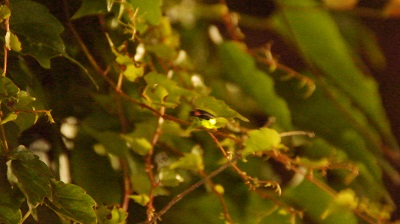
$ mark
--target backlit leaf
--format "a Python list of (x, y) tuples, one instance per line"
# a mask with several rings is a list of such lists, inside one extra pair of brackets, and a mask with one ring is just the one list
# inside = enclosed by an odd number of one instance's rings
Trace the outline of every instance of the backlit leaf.
[(139, 17), (152, 25), (158, 25), (160, 22), (162, 16), (161, 7), (162, 1), (160, 0), (154, 0), (150, 1), (146, 0), (129, 0), (129, 1), (134, 8), (138, 8), (139, 10)]
[(240, 120), (248, 122), (248, 119), (244, 117), (237, 112), (230, 108), (224, 101), (220, 100), (217, 99), (211, 96), (203, 96), (195, 99), (194, 103), (195, 109), (200, 109), (208, 112), (212, 114), (217, 117), (223, 117), (227, 119), (239, 118)]
[[(149, 86), (145, 89), (148, 89), (146, 93), (149, 94), (149, 91), (154, 91), (154, 94), (159, 97), (155, 99), (157, 103), (161, 97), (168, 107), (174, 107), (178, 105), (182, 96), (189, 97), (193, 96), (194, 93), (179, 86), (175, 81), (168, 79), (166, 75), (164, 75), (152, 72), (152, 73), (147, 74), (144, 78)], [(158, 91), (157, 88), (161, 88)]]
[(2, 19), (6, 19), (10, 17), (11, 13), (11, 12), (8, 6), (6, 5), (1, 5), (0, 8), (0, 18)]
[(22, 50), (21, 45), (21, 43), (16, 35), (8, 31), (6, 34), (5, 39), (6, 43), (6, 47), (11, 50), (18, 52)]
[(129, 197), (137, 203), (143, 206), (145, 206), (150, 200), (148, 196), (149, 195), (144, 194), (141, 194), (137, 195), (130, 195)]
[(98, 221), (99, 224), (122, 224), (126, 223), (126, 219), (128, 215), (128, 213), (124, 211), (123, 210), (123, 209), (115, 205), (105, 206), (107, 205), (100, 205), (96, 210), (97, 217)]
[(281, 138), (278, 132), (273, 129), (266, 128), (262, 128), (258, 130), (253, 130), (248, 133), (249, 137), (245, 142), (245, 148), (243, 152), (244, 157), (245, 156), (254, 153), (275, 149), (279, 148), (281, 142)]
[(201, 149), (195, 147), (192, 151), (191, 153), (184, 153), (183, 157), (180, 157), (177, 162), (172, 163), (169, 167), (171, 169), (177, 169), (177, 168), (189, 170), (194, 171), (200, 171), (204, 169), (204, 167), (202, 155), (202, 151), (200, 151)]

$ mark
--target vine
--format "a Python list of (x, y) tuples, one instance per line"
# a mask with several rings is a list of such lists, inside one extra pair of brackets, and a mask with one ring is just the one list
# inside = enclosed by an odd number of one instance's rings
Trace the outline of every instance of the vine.
[[(0, 223), (23, 223), (32, 219), (39, 221), (46, 215), (54, 219), (79, 223), (113, 223), (140, 222), (148, 224), (183, 217), (187, 204), (182, 199), (190, 200), (192, 195), (199, 195), (192, 203), (194, 208), (207, 211), (217, 206), (225, 223), (266, 223), (276, 219), (291, 223), (301, 222), (304, 217), (318, 223), (333, 219), (351, 223), (361, 220), (367, 223), (390, 223), (390, 214), (394, 208), (383, 185), (380, 171), (390, 172), (394, 169), (387, 164), (379, 144), (390, 142), (390, 131), (383, 133), (385, 125), (375, 125), (386, 118), (377, 116), (365, 101), (355, 96), (365, 91), (374, 91), (363, 77), (358, 77), (360, 85), (353, 92), (346, 82), (348, 77), (335, 78), (329, 66), (321, 63), (312, 50), (318, 51), (304, 36), (292, 7), (311, 8), (317, 12), (316, 16), (329, 25), (333, 23), (325, 7), (309, 0), (299, 7), (289, 1), (277, 1), (279, 13), (275, 16), (294, 45), (298, 47), (307, 65), (307, 69), (298, 71), (278, 61), (275, 57), (270, 42), (257, 48), (249, 49), (240, 22), (240, 14), (233, 11), (224, 0), (214, 5), (199, 3), (177, 2), (161, 1), (99, 1), (101, 7), (91, 5), (91, 1), (85, 0), (76, 10), (70, 1), (63, 0), (61, 4), (64, 24), (59, 23), (45, 5), (27, 0), (22, 2), (5, 1), (0, 13), (5, 31), (3, 69), (0, 85), (1, 179), (5, 184), (0, 189), (6, 195), (0, 201)], [(76, 138), (58, 137), (74, 143), (70, 150), (57, 152), (57, 140), (51, 139), (53, 132), (44, 138), (53, 145), (55, 158), (62, 153), (70, 154), (71, 163), (80, 165), (72, 168), (73, 183), (65, 183), (57, 180), (57, 169), (48, 168), (33, 152), (28, 134), (34, 132), (37, 126), (58, 123), (68, 116), (76, 116), (80, 121)], [(188, 55), (196, 47), (190, 46), (185, 49), (180, 43), (189, 42), (198, 43), (207, 38), (212, 40), (206, 50), (218, 52), (202, 62), (193, 53), (193, 60), (210, 66), (199, 69)], [(44, 30), (39, 34), (31, 33), (22, 12), (23, 7), (38, 13), (37, 17)], [(194, 18), (212, 27), (208, 37), (198, 37), (208, 32), (194, 21), (173, 23), (173, 14), (179, 22), (180, 10), (191, 8)], [(79, 96), (70, 101), (57, 102), (56, 88), (47, 86), (46, 82), (62, 86), (62, 95), (77, 91)], [(365, 183), (374, 184), (380, 188), (366, 199)], [(219, 203), (203, 202), (207, 195), (201, 187), (204, 186)], [(62, 75), (54, 75), (72, 65), (76, 67), (66, 72), (73, 77), (69, 81)], [(266, 124), (256, 125), (254, 111), (262, 113)], [(333, 121), (335, 114), (352, 122)], [(352, 62), (347, 68), (354, 69), (356, 75), (362, 74)], [(22, 74), (31, 79), (27, 84), (17, 77)], [(105, 179), (96, 180), (95, 175), (101, 172)], [(199, 36), (188, 34), (187, 29), (196, 31)], [(294, 176), (285, 181), (286, 171)], [(228, 106), (235, 98), (239, 99), (236, 105)], [(285, 169), (281, 175), (274, 166)], [(47, 117), (45, 124), (39, 119), (43, 115)], [(115, 167), (111, 168), (113, 158), (117, 158)], [(231, 179), (240, 179), (240, 184), (234, 183)], [(313, 118), (317, 119), (311, 124), (307, 123)], [(56, 158), (52, 166), (59, 165)], [(56, 136), (61, 136), (63, 132), (57, 131)], [(341, 57), (344, 52), (334, 52)], [(64, 28), (63, 39), (59, 35)], [(43, 37), (50, 33), (49, 40)], [(325, 116), (331, 119), (324, 123)], [(340, 42), (337, 46), (346, 46)]]

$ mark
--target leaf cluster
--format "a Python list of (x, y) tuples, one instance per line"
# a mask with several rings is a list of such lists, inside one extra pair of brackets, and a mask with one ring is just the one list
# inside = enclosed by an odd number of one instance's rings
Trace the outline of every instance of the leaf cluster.
[[(258, 18), (233, 12), (225, 2), (213, 3), (199, 1), (89, 0), (81, 1), (9, 0), (0, 7), (3, 67), (0, 82), (0, 223), (220, 223), (389, 223), (396, 207), (383, 181), (384, 174), (395, 184), (400, 175), (394, 166), (399, 147), (391, 132), (380, 98), (377, 84), (363, 68), (369, 66), (354, 46), (351, 29), (344, 29), (342, 21), (363, 33), (363, 44), (374, 50), (368, 57), (378, 66), (382, 56), (368, 29), (361, 24), (354, 15), (332, 11), (330, 3), (313, 0), (275, 0), (276, 11), (267, 18)], [(261, 27), (275, 33), (302, 61), (301, 66), (292, 68), (277, 60), (270, 43), (250, 48), (242, 27)]]

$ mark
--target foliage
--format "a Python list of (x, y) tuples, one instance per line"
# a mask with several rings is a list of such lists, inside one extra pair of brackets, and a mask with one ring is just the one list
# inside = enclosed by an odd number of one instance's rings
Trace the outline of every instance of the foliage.
[[(386, 186), (394, 186), (400, 175), (391, 164), (395, 163), (399, 150), (381, 103), (377, 84), (363, 67), (381, 66), (382, 56), (369, 30), (358, 21), (356, 16), (333, 10), (358, 10), (354, 4), (334, 4), (330, 1), (302, 0), (275, 0), (275, 12), (266, 19), (244, 15), (240, 17), (222, 1), (215, 3), (197, 1), (159, 0), (85, 0), (81, 1), (6, 0), (0, 9), (4, 50), (2, 75), (0, 79), (1, 122), (0, 131), (0, 223), (150, 223), (388, 223), (396, 207), (382, 180), (384, 175), (390, 179)], [(279, 36), (282, 44), (293, 50), (293, 57), (302, 58), (299, 66), (292, 68), (278, 61), (273, 54), (270, 43), (252, 48), (241, 31), (243, 27), (266, 29)], [(362, 43), (375, 50), (367, 56), (373, 63), (367, 64), (356, 49), (351, 37), (353, 30), (361, 32)], [(388, 17), (395, 13), (385, 8)]]

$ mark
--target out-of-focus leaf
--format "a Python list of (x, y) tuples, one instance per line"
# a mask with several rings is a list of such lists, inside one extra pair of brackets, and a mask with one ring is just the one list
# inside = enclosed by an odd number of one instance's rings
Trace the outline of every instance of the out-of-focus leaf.
[[(300, 185), (291, 188), (285, 191), (283, 196), (288, 198), (297, 205), (302, 207), (307, 213), (313, 221), (313, 222), (318, 223), (341, 224), (344, 223), (354, 224), (358, 223), (357, 219), (350, 208), (343, 207), (343, 209), (339, 211), (338, 209), (334, 215), (323, 218), (322, 216), (326, 210), (334, 200), (334, 197), (327, 192), (313, 184), (307, 181), (303, 181)], [(316, 194), (319, 197), (315, 197)]]
[(145, 170), (144, 166), (145, 165), (136, 159), (136, 158), (129, 156), (127, 158), (128, 165), (129, 165), (131, 181), (133, 190), (137, 193), (140, 194), (149, 194), (151, 184), (148, 176)]
[(50, 60), (51, 58), (65, 54), (65, 48), (62, 40), (59, 35), (64, 29), (61, 23), (49, 12), (47, 8), (40, 4), (33, 1), (24, 0), (22, 1), (15, 1), (10, 3), (11, 7), (12, 15), (10, 19), (10, 25), (12, 32), (19, 36), (18, 37), (22, 44), (22, 53), (31, 55), (36, 58), (42, 67), (46, 68), (50, 68)]
[(121, 178), (117, 171), (113, 170), (108, 157), (96, 154), (92, 148), (93, 141), (86, 135), (82, 135), (77, 138), (75, 143), (76, 145), (71, 156), (71, 173), (74, 183), (84, 188), (93, 199), (100, 204), (105, 203), (107, 204), (120, 203), (122, 197)]
[(0, 18), (3, 20), (9, 18), (11, 14), (11, 12), (8, 6), (6, 5), (1, 5), (0, 8)]
[(48, 201), (47, 199), (45, 202), (49, 207), (59, 215), (67, 219), (82, 223), (96, 223), (97, 218), (94, 210), (95, 202), (82, 188), (76, 185), (70, 184), (66, 184), (60, 181), (52, 181), (52, 198)]
[(17, 98), (18, 94), (20, 90), (19, 89), (9, 78), (2, 76), (0, 78), (0, 101), (11, 97)]
[[(290, 223), (291, 215), (287, 213), (283, 212), (283, 208), (276, 206), (271, 200), (267, 200), (259, 197), (253, 193), (249, 193), (249, 199), (245, 207), (246, 215), (242, 217), (245, 219), (241, 223), (254, 224), (265, 224), (270, 223), (274, 224), (283, 223)], [(299, 220), (296, 220), (296, 224), (297, 224)]]
[(184, 179), (183, 177), (178, 171), (171, 169), (167, 167), (162, 167), (158, 173), (158, 178), (160, 182), (161, 186), (170, 187), (175, 187), (177, 186), (184, 181)]
[(121, 224), (126, 223), (126, 219), (128, 215), (129, 214), (122, 210), (124, 209), (118, 207), (118, 206), (113, 205), (113, 206), (100, 205), (96, 210), (97, 217), (98, 221), (99, 224)]
[(329, 216), (335, 213), (347, 210), (350, 211), (354, 210), (358, 205), (358, 200), (353, 190), (349, 189), (345, 189), (347, 190), (343, 190), (337, 194), (324, 212), (321, 216), (322, 219), (325, 219)]
[[(279, 83), (280, 92), (287, 101), (292, 112), (293, 122), (299, 127), (304, 130), (313, 130), (317, 135), (325, 139), (317, 145), (323, 149), (314, 148), (317, 152), (307, 151), (318, 158), (330, 156), (334, 152), (346, 155), (344, 161), (351, 160), (362, 163), (367, 168), (360, 171), (360, 175), (355, 182), (360, 182), (364, 185), (375, 186), (368, 190), (368, 195), (372, 198), (379, 200), (387, 194), (384, 190), (379, 187), (382, 183), (381, 179), (382, 175), (378, 162), (380, 157), (378, 153), (379, 149), (374, 146), (374, 141), (379, 141), (376, 133), (368, 126), (366, 117), (358, 108), (351, 104), (350, 100), (344, 95), (332, 86), (329, 87), (333, 97), (329, 98), (321, 88), (317, 88), (313, 94), (309, 98), (305, 99), (298, 95), (299, 91), (292, 82), (287, 82), (283, 83)], [(358, 121), (358, 126), (354, 127), (354, 121)], [(380, 189), (378, 192), (370, 189)], [(335, 146), (334, 150), (329, 144)], [(328, 145), (325, 141), (329, 141)], [(366, 133), (369, 138), (366, 138)]]
[(29, 204), (32, 208), (36, 207), (43, 202), (45, 197), (52, 198), (51, 185), (50, 183), (53, 176), (50, 171), (46, 164), (39, 160), (40, 159), (29, 150), (22, 146), (19, 146), (12, 151), (10, 155), (11, 160), (7, 163), (8, 167), (8, 177), (11, 183), (16, 184), (21, 190), (27, 198)]
[(384, 68), (386, 64), (385, 56), (376, 39), (375, 33), (359, 21), (353, 17), (348, 16), (340, 14), (334, 14), (334, 18), (337, 24), (339, 24), (339, 28), (343, 36), (346, 40), (348, 44), (347, 46), (353, 50), (355, 54), (351, 54), (354, 59), (359, 59), (355, 62), (358, 64), (362, 64), (362, 62), (359, 55), (362, 55), (366, 57), (368, 65), (372, 66), (374, 68), (379, 70)]
[(267, 128), (260, 128), (262, 129), (249, 131), (248, 136), (249, 134), (249, 138), (244, 142), (245, 148), (242, 155), (246, 156), (250, 154), (269, 150), (276, 149), (280, 147), (281, 138), (279, 134), (276, 130)]
[(256, 100), (263, 111), (269, 115), (277, 118), (276, 122), (285, 129), (288, 130), (292, 129), (291, 117), (290, 112), (285, 101), (275, 93), (274, 84), (273, 80), (266, 74), (257, 68), (252, 57), (246, 54), (244, 46), (234, 42), (227, 42), (219, 45), (219, 56), (222, 61), (223, 67), (226, 72), (226, 79), (239, 85), (243, 90), (245, 92), (251, 96)]
[(161, 6), (162, 2), (161, 0), (154, 0), (150, 1), (144, 0), (129, 0), (129, 1), (134, 8), (138, 8), (139, 12), (139, 17), (147, 22), (152, 25), (157, 25), (160, 23), (162, 16)]
[(128, 135), (122, 135), (122, 136), (127, 142), (132, 150), (142, 156), (147, 155), (148, 152), (153, 148), (150, 142), (145, 138), (137, 138), (131, 137)]
[(127, 155), (129, 150), (127, 146), (125, 141), (120, 134), (112, 131), (99, 131), (90, 127), (86, 125), (84, 125), (82, 129), (92, 136), (94, 138), (105, 146), (108, 152), (121, 157), (123, 158)]
[(340, 33), (338, 28), (333, 19), (326, 10), (314, 6), (318, 2), (311, 0), (301, 1), (301, 7), (309, 7), (313, 9), (306, 13), (300, 13), (289, 5), (297, 6), (300, 2), (293, 0), (281, 0), (282, 3), (289, 6), (283, 7), (280, 15), (284, 16), (282, 24), (291, 30), (292, 37), (296, 40), (296, 43), (308, 60), (311, 60), (332, 84), (338, 86), (342, 91), (348, 95), (357, 107), (367, 116), (371, 123), (380, 133), (386, 144), (393, 149), (398, 149), (398, 146), (390, 130), (390, 126), (383, 109), (376, 82), (370, 77), (366, 76), (357, 66), (352, 57), (343, 38)]
[(138, 195), (130, 195), (129, 197), (137, 203), (143, 206), (145, 206), (150, 200), (148, 195), (146, 194), (140, 194)]
[[(163, 220), (165, 223), (184, 224), (188, 223), (189, 219), (191, 224), (202, 224), (206, 223), (211, 224), (217, 224), (224, 223), (224, 220), (221, 220), (221, 214), (223, 211), (220, 203), (215, 203), (217, 199), (215, 195), (211, 194), (207, 194), (203, 193), (192, 197), (188, 197), (184, 199), (187, 200), (187, 203), (183, 204), (178, 203), (175, 205), (177, 209), (168, 213), (163, 216)], [(230, 214), (241, 214), (231, 205), (235, 203), (228, 198), (224, 198), (224, 200), (227, 205)], [(241, 222), (236, 222), (236, 218), (233, 218), (234, 223), (243, 223)]]
[(148, 95), (151, 93), (148, 91), (154, 91), (154, 98), (156, 102), (160, 100), (156, 98), (163, 98), (164, 103), (169, 103), (165, 106), (173, 107), (177, 106), (180, 102), (180, 98), (184, 96), (185, 97), (190, 97), (194, 95), (194, 93), (179, 86), (175, 81), (168, 79), (166, 75), (164, 75), (152, 72), (146, 75), (144, 79), (145, 79), (148, 85), (146, 94)]
[(103, 0), (83, 0), (81, 5), (78, 11), (73, 15), (71, 19), (78, 19), (82, 17), (87, 16), (102, 14), (108, 12), (107, 5), (105, 1)]
[(184, 156), (179, 158), (178, 161), (177, 161), (173, 163), (168, 167), (171, 169), (177, 169), (177, 168), (189, 170), (194, 171), (200, 171), (204, 169), (204, 166), (202, 156), (202, 151), (199, 150), (202, 150), (196, 147), (191, 151), (193, 152), (189, 153), (184, 153)]

